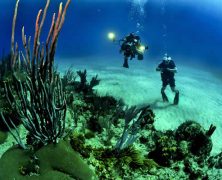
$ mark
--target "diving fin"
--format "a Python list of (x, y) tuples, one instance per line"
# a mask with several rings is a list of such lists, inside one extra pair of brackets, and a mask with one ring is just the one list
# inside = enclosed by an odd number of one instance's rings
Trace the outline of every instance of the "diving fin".
[(179, 92), (180, 91), (176, 92), (174, 99), (174, 105), (178, 105), (179, 101)]
[(162, 93), (161, 91), (163, 101), (165, 102), (169, 102), (168, 98), (165, 93), (164, 90)]
[(129, 68), (128, 61), (127, 57), (126, 59), (125, 57), (124, 60), (123, 67), (128, 68)]

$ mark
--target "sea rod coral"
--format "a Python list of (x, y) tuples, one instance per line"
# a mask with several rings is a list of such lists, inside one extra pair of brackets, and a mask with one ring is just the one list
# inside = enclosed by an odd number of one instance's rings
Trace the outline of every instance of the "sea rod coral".
[[(67, 0), (64, 10), (62, 2), (60, 4), (57, 19), (55, 13), (53, 14), (51, 26), (45, 43), (40, 43), (40, 38), (41, 32), (47, 13), (50, 2), (50, 0), (47, 0), (44, 10), (40, 9), (36, 18), (33, 48), (31, 52), (31, 37), (26, 38), (24, 27), (22, 29), (22, 39), (25, 52), (19, 51), (18, 48), (18, 44), (14, 45), (14, 36), (17, 13), (19, 2), (19, 0), (17, 0), (15, 8), (12, 27), (11, 48), (11, 57), (10, 61), (12, 76), (12, 82), (4, 81), (5, 96), (10, 105), (10, 107), (16, 111), (19, 115), (21, 117), (22, 123), (28, 132), (29, 144), (39, 146), (57, 142), (59, 138), (63, 136), (65, 128), (66, 104), (65, 96), (63, 90), (61, 81), (58, 73), (54, 69), (54, 58), (58, 37), (65, 20), (66, 12), (71, 0)], [(13, 136), (22, 148), (27, 148), (22, 142), (18, 131), (11, 131)], [(17, 74), (22, 71), (26, 73), (26, 78), (22, 81)], [(0, 115), (7, 125), (8, 123), (2, 112), (1, 111)]]

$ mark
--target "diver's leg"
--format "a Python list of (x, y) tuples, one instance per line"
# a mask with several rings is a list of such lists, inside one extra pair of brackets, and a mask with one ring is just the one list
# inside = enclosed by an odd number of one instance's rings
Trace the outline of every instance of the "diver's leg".
[(168, 98), (165, 93), (166, 85), (165, 86), (163, 82), (163, 85), (161, 89), (161, 93), (163, 101), (165, 102), (169, 102)]
[(124, 60), (123, 67), (128, 68), (129, 68), (128, 61), (128, 57), (124, 56)]
[(174, 105), (178, 105), (179, 101), (179, 91), (175, 88), (176, 86), (175, 85), (175, 81), (174, 77), (173, 77), (169, 79), (169, 82), (172, 92), (176, 93), (175, 94), (174, 101)]
[(178, 105), (179, 101), (179, 90), (176, 89), (175, 86), (171, 86), (172, 93), (173, 91), (175, 94), (174, 101), (174, 105)]

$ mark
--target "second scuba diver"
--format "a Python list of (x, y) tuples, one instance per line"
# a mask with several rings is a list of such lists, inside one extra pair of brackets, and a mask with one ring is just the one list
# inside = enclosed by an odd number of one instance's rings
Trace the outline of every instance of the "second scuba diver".
[(160, 71), (161, 73), (162, 86), (161, 90), (162, 98), (164, 102), (168, 102), (169, 101), (168, 98), (165, 93), (165, 88), (166, 90), (167, 85), (170, 85), (172, 92), (176, 93), (175, 94), (174, 100), (174, 104), (177, 105), (179, 102), (179, 91), (176, 89), (174, 76), (177, 71), (176, 65), (175, 64), (173, 60), (169, 56), (165, 55), (162, 62), (157, 66), (156, 71)]

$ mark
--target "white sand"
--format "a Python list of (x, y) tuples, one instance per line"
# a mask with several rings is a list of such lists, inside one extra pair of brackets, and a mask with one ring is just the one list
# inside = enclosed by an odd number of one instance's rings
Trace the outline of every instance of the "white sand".
[[(109, 94), (119, 98), (123, 98), (126, 103), (131, 105), (146, 104), (150, 104), (152, 107), (156, 115), (156, 120), (155, 125), (157, 129), (165, 130), (177, 128), (181, 123), (187, 120), (194, 120), (202, 124), (207, 129), (212, 123), (218, 127), (212, 137), (214, 147), (212, 153), (218, 153), (222, 147), (222, 126), (221, 122), (222, 114), (222, 85), (221, 80), (209, 72), (207, 72), (203, 69), (199, 68), (192, 68), (187, 66), (177, 65), (178, 69), (178, 73), (176, 75), (176, 84), (180, 92), (180, 102), (178, 106), (175, 106), (170, 103), (163, 103), (160, 94), (161, 82), (159, 73), (154, 70), (157, 63), (146, 62), (133, 60), (129, 62), (130, 69), (121, 68), (122, 61), (113, 59), (112, 64), (104, 58), (104, 61), (100, 59), (96, 58), (93, 62), (91, 57), (90, 59), (70, 60), (65, 60), (63, 64), (58, 64), (62, 71), (67, 68), (70, 64), (74, 63), (74, 69), (79, 70), (87, 69), (89, 76), (93, 76), (97, 73), (101, 81), (100, 85), (95, 88), (101, 95)], [(171, 103), (173, 100), (174, 95), (170, 90), (169, 86), (166, 91)]]

